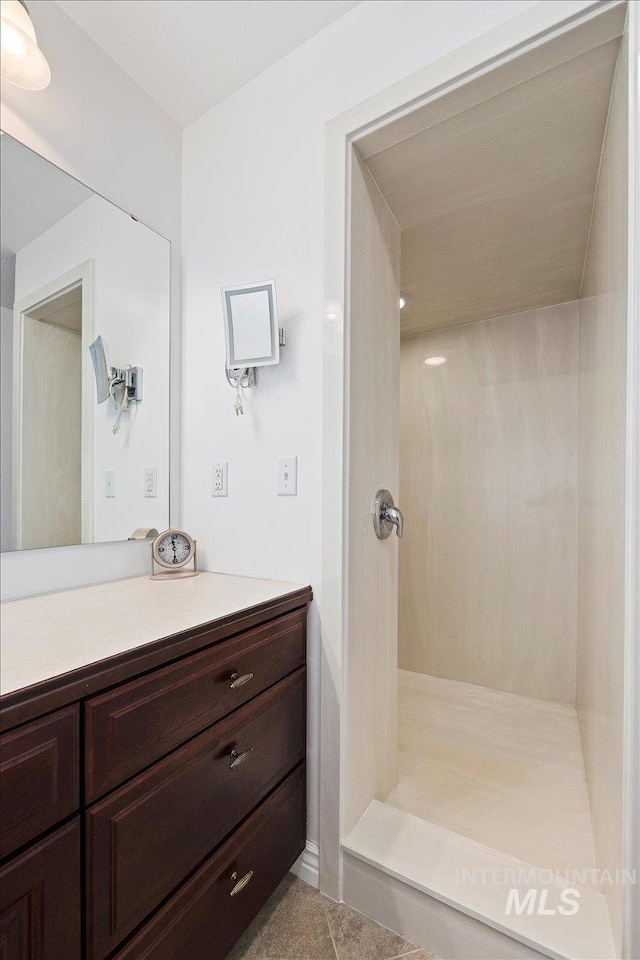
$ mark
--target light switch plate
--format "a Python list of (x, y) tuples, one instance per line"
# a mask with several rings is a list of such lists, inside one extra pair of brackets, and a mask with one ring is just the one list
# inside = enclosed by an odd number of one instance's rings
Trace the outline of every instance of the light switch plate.
[(228, 497), (228, 462), (224, 461), (213, 464), (212, 471), (212, 486), (211, 495), (214, 497)]
[(277, 492), (278, 496), (297, 496), (297, 457), (280, 458), (277, 462)]

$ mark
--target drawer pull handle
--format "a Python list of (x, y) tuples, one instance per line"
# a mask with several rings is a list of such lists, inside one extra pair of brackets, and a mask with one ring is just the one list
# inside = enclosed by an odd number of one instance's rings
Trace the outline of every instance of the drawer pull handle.
[(252, 673), (248, 673), (239, 677), (238, 672), (234, 672), (230, 678), (230, 689), (236, 689), (252, 680), (255, 675)]
[(231, 761), (230, 766), (231, 769), (235, 769), (245, 762), (253, 752), (253, 748), (249, 748), (240, 753), (234, 748), (230, 754)]
[(237, 878), (237, 872), (234, 872), (231, 877), (231, 881), (235, 884), (230, 892), (231, 897), (235, 896), (241, 892), (249, 883), (253, 877), (254, 873), (251, 869), (245, 875), (235, 882)]

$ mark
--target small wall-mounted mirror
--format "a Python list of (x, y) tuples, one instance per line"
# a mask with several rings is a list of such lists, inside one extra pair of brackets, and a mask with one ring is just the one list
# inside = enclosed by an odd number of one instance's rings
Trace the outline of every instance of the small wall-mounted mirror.
[(225, 324), (226, 350), (226, 365), (228, 370), (277, 364), (279, 360), (279, 339), (275, 281), (266, 281), (238, 286), (222, 288), (222, 295)]

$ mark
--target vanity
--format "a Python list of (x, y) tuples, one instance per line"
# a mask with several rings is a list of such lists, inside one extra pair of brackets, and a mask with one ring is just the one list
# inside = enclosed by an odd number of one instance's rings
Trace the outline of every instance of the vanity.
[(5, 603), (2, 608), (3, 666), (0, 705), (1, 940), (5, 960), (176, 960), (222, 960), (303, 850), (306, 836), (305, 767), (306, 670), (306, 618), (312, 590), (292, 584), (202, 573), (198, 577), (159, 584), (140, 577)]
[[(12, 570), (33, 570), (18, 552), (35, 551), (40, 580), (23, 571), (13, 596), (84, 578), (78, 547), (85, 547), (94, 582), (100, 556), (118, 557), (131, 573), (144, 571), (151, 541), (155, 581), (143, 576), (11, 601), (3, 605), (0, 692), (0, 952), (3, 960), (222, 960), (305, 847), (306, 621), (312, 590), (299, 585), (196, 572), (196, 543), (187, 532), (170, 529), (170, 472), (180, 470), (179, 458), (170, 459), (170, 243), (165, 237), (5, 132), (0, 141), (2, 172), (3, 299), (0, 312), (3, 398), (0, 420), (0, 549)], [(225, 307), (237, 347), (248, 344), (245, 309), (253, 296), (269, 321), (267, 338), (234, 363), (277, 363), (279, 343), (273, 283), (227, 292)], [(212, 465), (211, 496), (227, 496), (226, 464)]]

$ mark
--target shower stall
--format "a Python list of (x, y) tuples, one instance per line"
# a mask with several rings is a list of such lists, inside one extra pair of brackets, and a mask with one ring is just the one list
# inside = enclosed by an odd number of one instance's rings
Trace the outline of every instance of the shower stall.
[[(628, 382), (630, 333), (629, 196), (629, 41), (626, 3), (597, 4), (589, 15), (357, 138), (349, 156), (348, 319), (347, 629), (341, 820), (344, 900), (447, 960), (552, 957), (579, 960), (633, 959), (629, 926), (637, 892), (626, 842), (629, 766), (625, 706), (629, 696), (628, 591)], [(382, 531), (371, 506), (376, 490), (391, 491), (396, 505)]]

